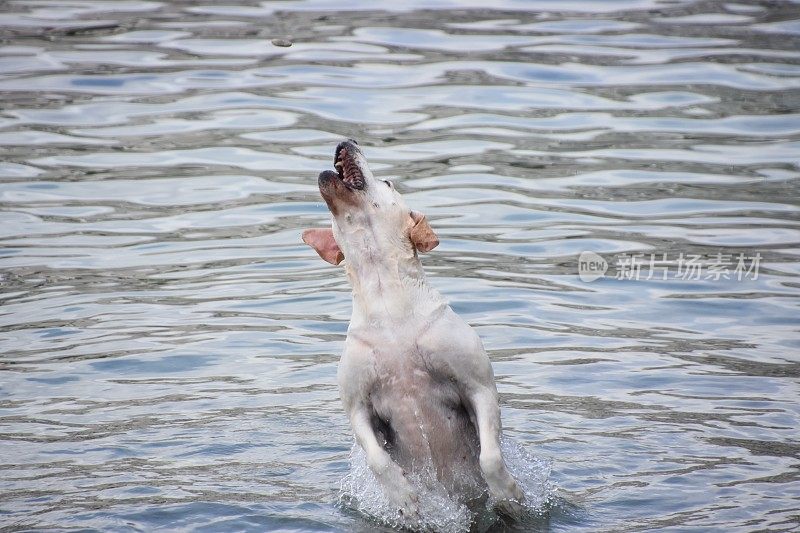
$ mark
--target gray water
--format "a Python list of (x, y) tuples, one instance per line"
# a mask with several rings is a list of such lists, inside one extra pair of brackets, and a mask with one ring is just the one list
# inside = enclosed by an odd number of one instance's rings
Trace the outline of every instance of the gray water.
[[(370, 531), (383, 526), (355, 508), (372, 496), (352, 481), (364, 472), (339, 401), (334, 377), (350, 313), (349, 289), (342, 271), (323, 262), (299, 241), (301, 230), (329, 223), (314, 182), (318, 172), (331, 167), (334, 144), (345, 137), (358, 138), (378, 177), (393, 179), (410, 206), (427, 214), (442, 244), (422, 259), (431, 282), (482, 336), (497, 374), (507, 444), (516, 450), (512, 468), (541, 499), (521, 524), (491, 527), (521, 531), (786, 530), (800, 528), (800, 370), (797, 297), (800, 292), (800, 6), (789, 2), (593, 1), (430, 1), (347, 3), (324, 0), (249, 3), (33, 0), (0, 4), (0, 270), (0, 529), (122, 531)], [(578, 276), (580, 253), (593, 252), (609, 264), (604, 277), (587, 283)], [(292, 40), (292, 47), (273, 46), (274, 38)]]

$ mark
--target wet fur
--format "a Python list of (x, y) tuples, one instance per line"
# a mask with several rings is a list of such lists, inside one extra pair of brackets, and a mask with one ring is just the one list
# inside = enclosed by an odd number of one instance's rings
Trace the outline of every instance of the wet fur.
[[(418, 489), (409, 480), (419, 479), (430, 488), (438, 482), (457, 502), (479, 501), (488, 493), (502, 512), (517, 513), (524, 496), (505, 465), (500, 448), (500, 416), (491, 364), (476, 333), (451, 310), (439, 293), (427, 284), (417, 252), (433, 249), (439, 242), (423, 215), (410, 211), (392, 185), (375, 180), (356, 144), (343, 142), (336, 150), (335, 163), (340, 172), (326, 171), (319, 175), (320, 191), (333, 216), (330, 230), (312, 230), (314, 239), (303, 237), (325, 259), (337, 265), (341, 254), (345, 259), (345, 269), (353, 291), (353, 312), (338, 372), (340, 394), (356, 438), (387, 497), (407, 516), (418, 513)], [(355, 164), (362, 181), (354, 185), (343, 179), (342, 167), (352, 173)], [(338, 154), (351, 158), (341, 164)]]

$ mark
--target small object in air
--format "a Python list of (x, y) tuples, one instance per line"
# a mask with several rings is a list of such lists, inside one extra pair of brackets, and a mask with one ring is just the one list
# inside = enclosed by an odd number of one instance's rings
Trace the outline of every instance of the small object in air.
[(276, 38), (277, 39), (272, 39), (271, 42), (274, 46), (283, 47), (289, 47), (293, 44), (290, 40), (286, 39), (282, 39)]

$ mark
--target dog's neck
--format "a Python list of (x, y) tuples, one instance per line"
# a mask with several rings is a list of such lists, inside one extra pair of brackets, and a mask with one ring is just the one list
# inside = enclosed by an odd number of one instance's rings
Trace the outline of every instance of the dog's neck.
[(396, 253), (377, 257), (367, 254), (355, 256), (359, 259), (345, 259), (345, 269), (352, 288), (353, 298), (353, 312), (351, 322), (351, 327), (369, 326), (377, 323), (406, 324), (416, 319), (424, 319), (435, 313), (439, 312), (446, 303), (440, 294), (427, 283), (421, 263), (416, 254), (412, 252)]

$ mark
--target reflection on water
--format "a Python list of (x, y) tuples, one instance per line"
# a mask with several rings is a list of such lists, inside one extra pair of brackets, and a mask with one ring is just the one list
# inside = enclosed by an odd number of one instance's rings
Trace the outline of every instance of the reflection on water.
[[(11, 529), (67, 527), (101, 530), (193, 529), (367, 531), (379, 526), (339, 502), (339, 483), (350, 473), (350, 433), (338, 399), (334, 375), (351, 307), (343, 273), (318, 260), (299, 240), (300, 231), (328, 220), (314, 183), (317, 172), (331, 166), (332, 146), (342, 137), (358, 138), (379, 177), (391, 177), (411, 205), (429, 216), (443, 243), (423, 260), (432, 282), (482, 335), (496, 369), (508, 442), (517, 443), (518, 474), (532, 462), (559, 487), (553, 503), (517, 530), (571, 530), (716, 528), (722, 531), (795, 528), (800, 487), (798, 312), (800, 217), (800, 15), (794, 2), (498, 1), (375, 3), (344, 7), (334, 0), (200, 4), (139, 1), (41, 0), (7, 3), (0, 14), (0, 203), (0, 352), (1, 525)], [(761, 256), (758, 277), (615, 279), (616, 259), (637, 254), (711, 258), (721, 254)], [(588, 284), (578, 278), (578, 254), (592, 250), (612, 265), (605, 277)], [(293, 40), (289, 48), (272, 46), (274, 38)]]

